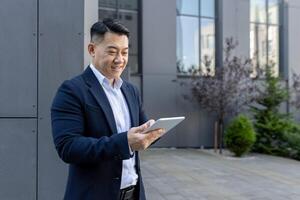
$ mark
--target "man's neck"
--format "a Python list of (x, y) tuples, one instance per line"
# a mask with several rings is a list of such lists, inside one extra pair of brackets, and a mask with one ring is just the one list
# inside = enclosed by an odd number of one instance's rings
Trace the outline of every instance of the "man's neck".
[(105, 75), (101, 70), (97, 68), (95, 64), (92, 62), (93, 65), (95, 69), (101, 73), (106, 79), (107, 77), (107, 81), (108, 80), (111, 87), (113, 87), (115, 83), (116, 80), (114, 78), (110, 78)]

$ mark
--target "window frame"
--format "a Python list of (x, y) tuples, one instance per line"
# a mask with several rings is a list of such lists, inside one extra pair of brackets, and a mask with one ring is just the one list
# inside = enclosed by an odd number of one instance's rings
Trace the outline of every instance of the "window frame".
[[(202, 58), (202, 37), (202, 20), (205, 19), (212, 20), (214, 24), (214, 66), (212, 66), (213, 70), (215, 71), (216, 67), (217, 68), (220, 61), (218, 60), (223, 59), (219, 56), (219, 52), (218, 49), (220, 45), (218, 45), (219, 38), (220, 36), (219, 31), (220, 33), (219, 26), (219, 15), (218, 17), (219, 11), (219, 2), (218, 0), (214, 0), (214, 17), (202, 15), (201, 10), (201, 6), (202, 0), (198, 0), (198, 15), (181, 13), (177, 11), (177, 4), (176, 7), (176, 18), (181, 16), (197, 18), (198, 22), (198, 27), (199, 31), (198, 36), (198, 45), (199, 57), (198, 64), (199, 64), (198, 68), (201, 68), (203, 59)], [(178, 66), (176, 65), (176, 73), (177, 77), (188, 77), (195, 76), (195, 75), (192, 74), (188, 72), (186, 73), (180, 73), (178, 70)], [(176, 62), (177, 64), (178, 59), (177, 54), (176, 57)], [(201, 76), (203, 75), (197, 74), (196, 76)], [(176, 40), (176, 47), (177, 45), (177, 39)], [(190, 69), (188, 67), (187, 71)], [(177, 38), (177, 33), (176, 32), (176, 36)]]
[[(141, 59), (142, 53), (142, 18), (141, 20), (142, 14), (142, 2), (139, 0), (137, 0), (137, 9), (128, 9), (120, 8), (120, 0), (115, 0), (116, 4), (116, 6), (115, 8), (111, 7), (108, 7), (100, 6), (99, 2), (98, 4), (98, 14), (100, 10), (113, 11), (115, 12), (114, 16), (117, 16), (113, 18), (121, 21), (123, 23), (122, 19), (120, 20), (119, 17), (121, 12), (132, 12), (136, 13), (137, 17), (137, 36), (138, 34), (137, 43), (137, 52), (133, 54), (129, 50), (129, 55), (127, 56), (136, 56), (137, 58), (137, 63), (138, 67), (137, 68), (137, 72), (132, 72), (130, 66), (128, 66), (130, 71), (130, 76), (140, 76), (142, 73), (142, 57)], [(99, 15), (98, 18), (99, 19), (100, 19)]]
[[(265, 22), (262, 22), (252, 21), (251, 17), (252, 7), (251, 3), (252, 1), (250, 0), (249, 24), (250, 30), (251, 32), (251, 26), (254, 25), (259, 26), (263, 26), (266, 30), (266, 39), (265, 37), (266, 45), (265, 44), (266, 51), (261, 53), (265, 54), (264, 53), (266, 54), (266, 66), (268, 66), (273, 63), (271, 63), (269, 57), (270, 52), (269, 43), (269, 37), (270, 39), (269, 32), (269, 28), (271, 27), (275, 27), (279, 30), (277, 31), (278, 37), (278, 60), (277, 67), (279, 67), (275, 70), (279, 73), (274, 76), (278, 77), (279, 76), (283, 76), (283, 71), (284, 73), (283, 66), (283, 51), (281, 48), (283, 45), (282, 41), (283, 39), (283, 33), (282, 29), (283, 25), (283, 2), (282, 0), (278, 0), (278, 5), (277, 3), (278, 8), (277, 13), (278, 14), (277, 19), (277, 23), (274, 23), (270, 22), (269, 12), (269, 8), (270, 4), (268, 3), (272, 0), (264, 0), (265, 6)], [(256, 71), (261, 68), (264, 69), (259, 63), (260, 62), (258, 59), (260, 58), (256, 58), (258, 61), (253, 67)], [(258, 57), (258, 53), (257, 52), (252, 55), (251, 56), (252, 53), (250, 49), (250, 58), (252, 59), (256, 57), (254, 56)], [(259, 78), (259, 74), (255, 74), (252, 78)], [(251, 47), (251, 38), (249, 38), (250, 45)]]

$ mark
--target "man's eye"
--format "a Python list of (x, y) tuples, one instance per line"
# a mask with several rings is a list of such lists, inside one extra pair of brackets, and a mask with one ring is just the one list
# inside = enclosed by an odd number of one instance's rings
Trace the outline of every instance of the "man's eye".
[(117, 53), (114, 51), (108, 51), (109, 54), (113, 54), (113, 55)]
[(126, 55), (128, 54), (128, 52), (124, 52), (121, 54)]

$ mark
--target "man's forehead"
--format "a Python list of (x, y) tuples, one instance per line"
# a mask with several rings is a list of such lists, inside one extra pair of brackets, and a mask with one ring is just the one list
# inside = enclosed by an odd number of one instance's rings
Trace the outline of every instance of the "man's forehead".
[(109, 32), (105, 34), (103, 39), (101, 43), (103, 44), (101, 45), (105, 45), (106, 48), (128, 48), (129, 44), (128, 37), (126, 35), (122, 35), (114, 33), (111, 33)]

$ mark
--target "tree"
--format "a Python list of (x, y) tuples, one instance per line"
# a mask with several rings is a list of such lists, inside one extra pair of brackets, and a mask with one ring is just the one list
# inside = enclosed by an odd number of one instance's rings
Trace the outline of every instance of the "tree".
[(279, 77), (275, 77), (272, 72), (270, 66), (267, 66), (265, 72), (265, 77), (263, 82), (261, 86), (257, 88), (258, 95), (256, 99), (256, 104), (253, 105), (251, 110), (253, 111), (255, 121), (254, 126), (256, 130), (257, 134), (257, 138), (256, 142), (253, 147), (253, 150), (257, 152), (266, 153), (270, 154), (283, 155), (286, 143), (284, 139), (284, 134), (289, 128), (289, 117), (287, 113), (281, 113), (279, 110), (281, 104), (287, 101), (289, 97), (287, 88), (282, 84)]
[(279, 77), (275, 77), (272, 72), (270, 66), (266, 66), (265, 77), (263, 80), (262, 87), (257, 88), (258, 96), (255, 103), (252, 107), (252, 111), (254, 115), (254, 125), (257, 134), (256, 136), (257, 140), (253, 147), (253, 151), (274, 155), (284, 156), (294, 158), (300, 160), (300, 127), (292, 118), (291, 112), (280, 112), (281, 105), (286, 102), (291, 104), (298, 110), (300, 106), (299, 102), (300, 96), (300, 75), (294, 73), (292, 77), (292, 86), (288, 87)]
[(250, 76), (252, 69), (252, 63), (251, 59), (244, 59), (231, 54), (238, 44), (231, 37), (225, 40), (225, 46), (224, 50), (225, 58), (223, 62), (223, 66), (216, 67), (214, 71), (211, 70), (211, 60), (207, 55), (203, 59), (205, 68), (195, 68), (192, 72), (192, 76), (191, 80), (188, 84), (181, 82), (181, 85), (187, 85), (192, 90), (193, 98), (185, 97), (189, 99), (195, 99), (200, 106), (202, 108), (210, 113), (215, 113), (217, 116), (217, 126), (220, 149), (220, 153), (222, 153), (223, 133), (224, 118), (227, 116), (234, 115), (241, 112), (246, 106), (253, 102), (255, 89), (254, 81)]

